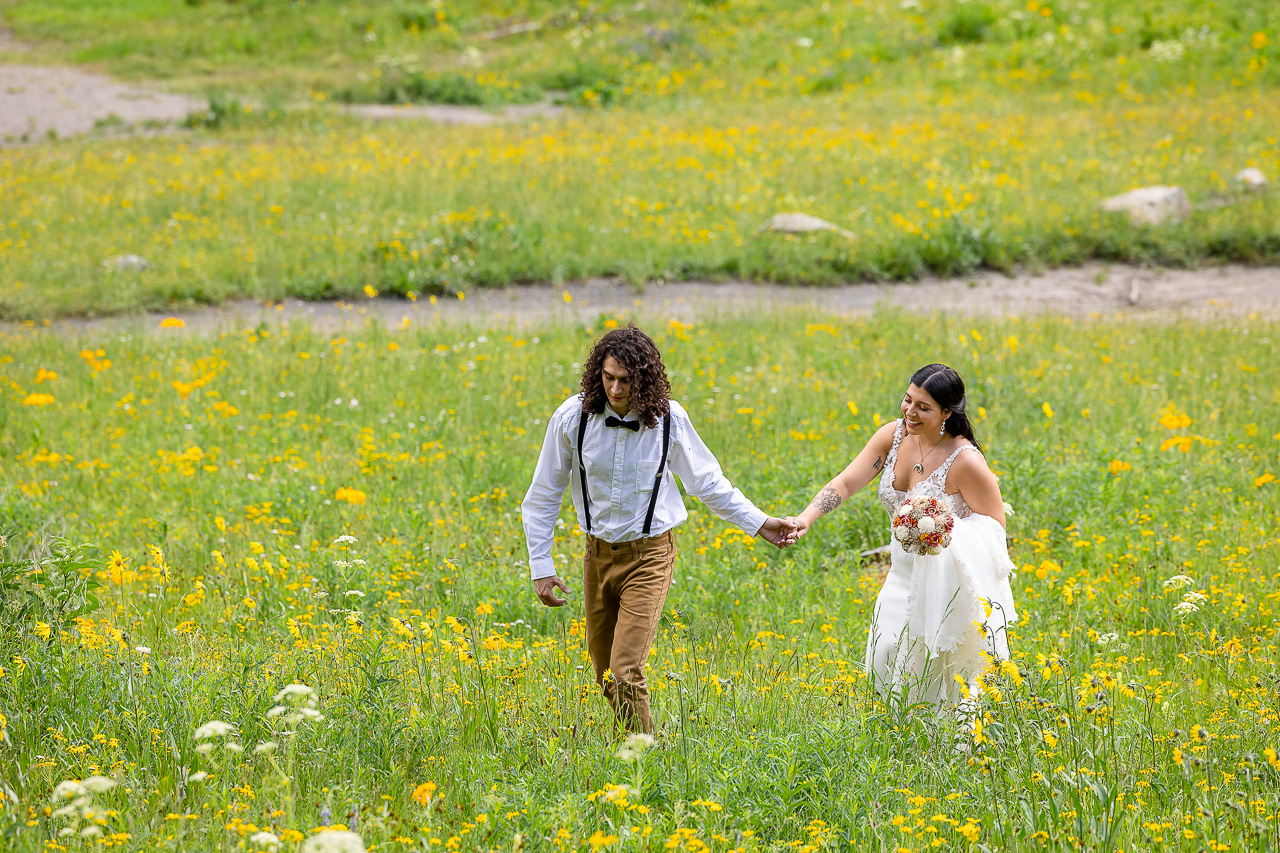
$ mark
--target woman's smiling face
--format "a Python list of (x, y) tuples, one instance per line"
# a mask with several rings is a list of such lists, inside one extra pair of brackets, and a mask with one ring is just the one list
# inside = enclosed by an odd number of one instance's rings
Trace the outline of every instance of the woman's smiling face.
[(951, 413), (950, 410), (944, 409), (924, 390), (911, 383), (904, 395), (901, 405), (901, 409), (907, 433), (915, 435), (937, 437), (944, 421)]

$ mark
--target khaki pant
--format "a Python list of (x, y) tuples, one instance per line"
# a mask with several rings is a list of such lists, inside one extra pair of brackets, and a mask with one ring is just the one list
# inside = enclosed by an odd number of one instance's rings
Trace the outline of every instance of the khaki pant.
[(587, 641), (597, 680), (614, 711), (618, 723), (629, 731), (653, 732), (653, 728), (644, 669), (672, 579), (676, 551), (672, 530), (651, 538), (613, 544), (588, 536), (584, 564), (583, 592)]

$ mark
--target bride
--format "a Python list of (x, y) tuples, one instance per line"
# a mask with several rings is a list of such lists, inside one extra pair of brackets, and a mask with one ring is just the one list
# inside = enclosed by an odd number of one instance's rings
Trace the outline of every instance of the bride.
[(930, 364), (914, 372), (901, 403), (902, 418), (879, 428), (855, 459), (822, 489), (795, 522), (797, 539), (814, 523), (880, 474), (878, 497), (891, 518), (905, 501), (923, 495), (936, 498), (956, 516), (951, 545), (939, 554), (919, 556), (905, 551), (896, 538), (890, 538), (891, 567), (874, 606), (864, 665), (878, 692), (893, 701), (957, 704), (967, 697), (990, 659), (1008, 659), (1007, 625), (1016, 619), (1009, 579), (1013, 566), (1008, 555), (1005, 536), (1005, 510), (997, 480), (987, 465), (967, 416), (964, 383), (956, 371), (942, 364)]

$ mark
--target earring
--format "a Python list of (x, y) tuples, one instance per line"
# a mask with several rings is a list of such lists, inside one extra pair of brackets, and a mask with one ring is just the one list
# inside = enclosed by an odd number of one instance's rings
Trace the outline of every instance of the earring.
[(946, 420), (944, 420), (940, 426), (939, 435), (945, 435), (946, 431)]

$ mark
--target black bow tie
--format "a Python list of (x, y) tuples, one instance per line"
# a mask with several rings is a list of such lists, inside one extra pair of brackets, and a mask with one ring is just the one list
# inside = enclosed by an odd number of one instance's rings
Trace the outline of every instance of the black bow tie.
[(640, 425), (638, 421), (628, 421), (617, 418), (613, 416), (606, 416), (605, 427), (614, 428), (620, 427), (634, 432), (638, 432)]

